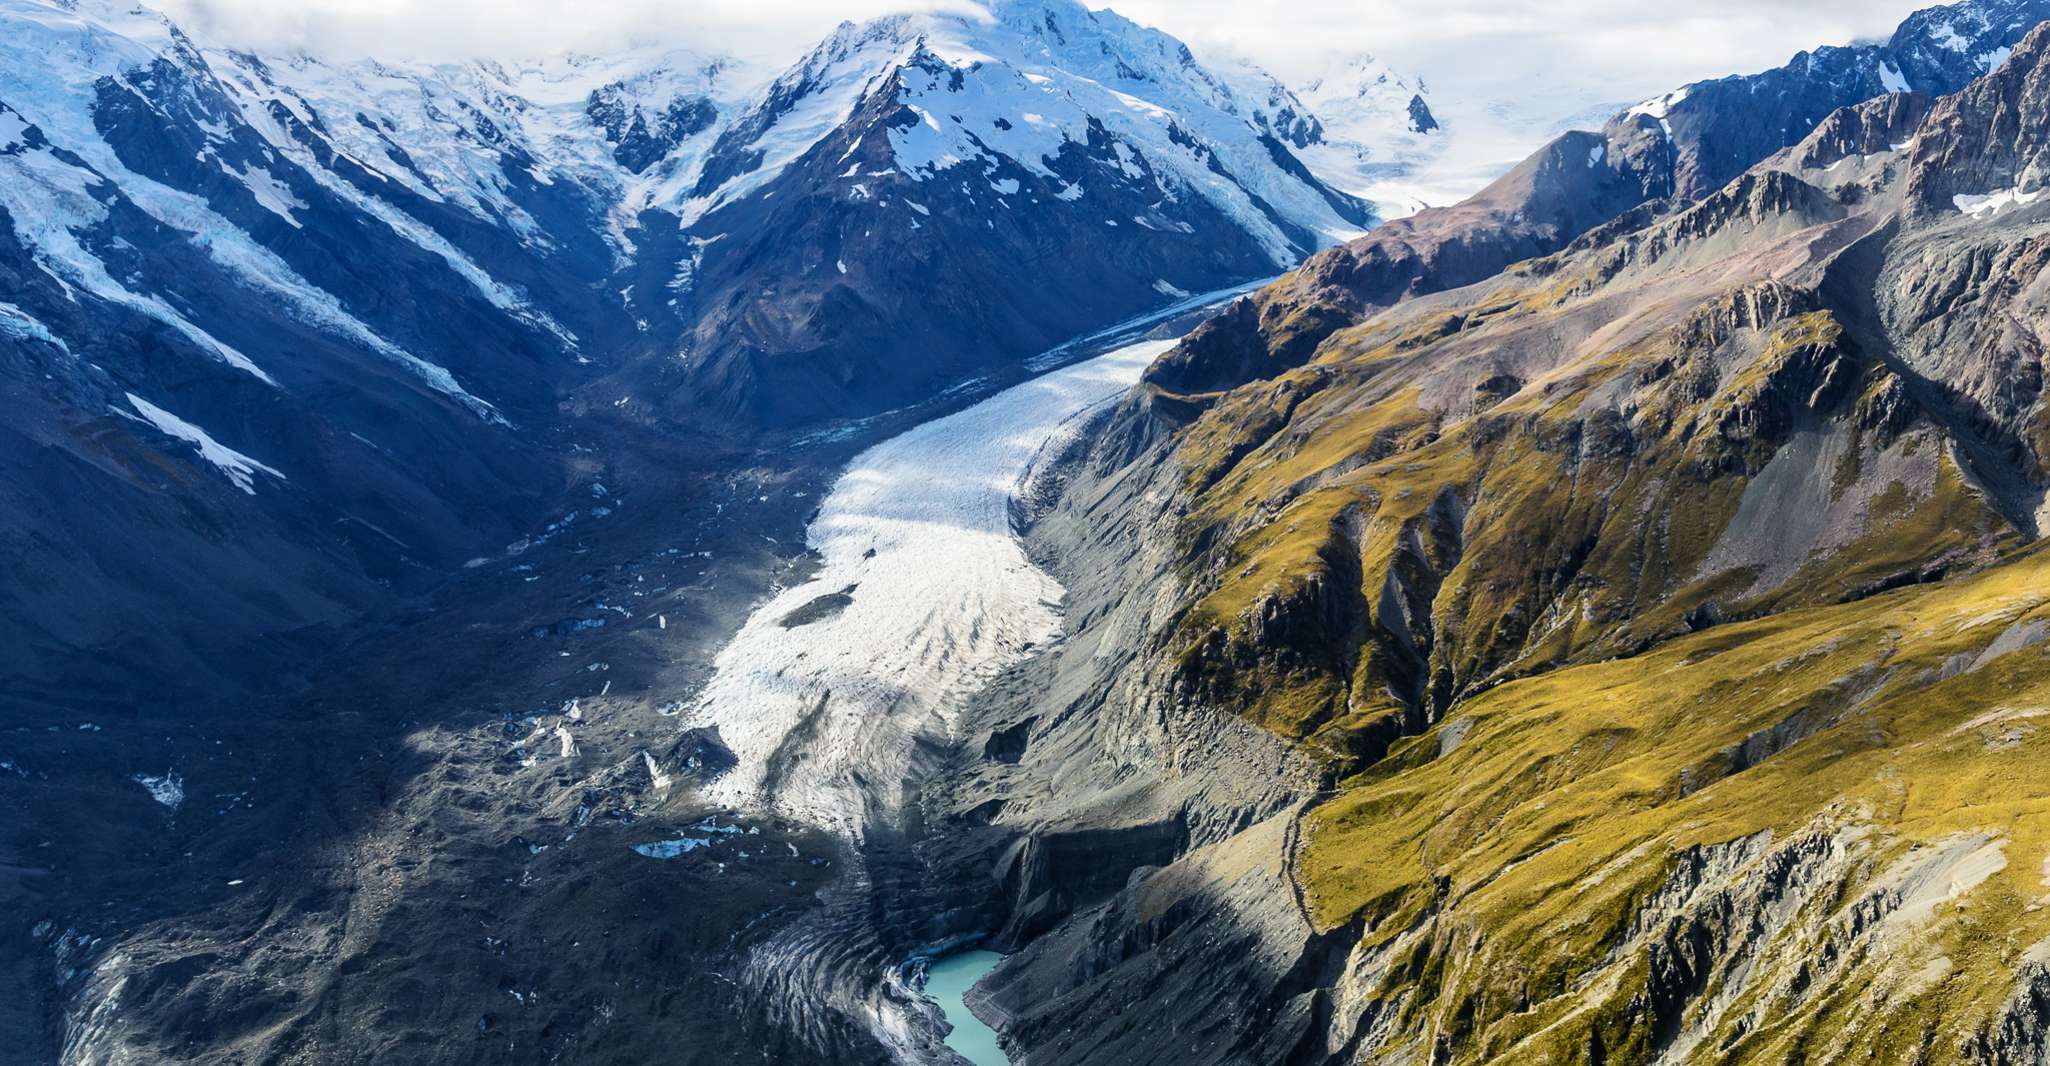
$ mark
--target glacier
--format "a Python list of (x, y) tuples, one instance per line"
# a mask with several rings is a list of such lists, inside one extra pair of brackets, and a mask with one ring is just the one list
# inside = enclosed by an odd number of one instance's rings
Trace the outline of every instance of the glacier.
[[(1013, 524), (1013, 506), (1040, 458), (1055, 453), (1080, 430), (1089, 411), (1125, 391), (1173, 341), (1150, 339), (1033, 379), (950, 416), (917, 427), (861, 453), (835, 484), (806, 535), (821, 564), (813, 577), (762, 604), (716, 659), (715, 672), (691, 711), (690, 724), (716, 728), (739, 762), (707, 789), (712, 799), (738, 807), (765, 807), (859, 839), (870, 811), (897, 810), (921, 739), (947, 736), (959, 701), (1060, 632), (1061, 585), (1027, 557)], [(825, 602), (845, 602), (837, 614), (805, 609)]]

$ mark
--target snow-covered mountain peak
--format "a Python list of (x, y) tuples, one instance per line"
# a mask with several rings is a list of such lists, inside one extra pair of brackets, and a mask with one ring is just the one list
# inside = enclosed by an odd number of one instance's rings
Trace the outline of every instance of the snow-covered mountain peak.
[(870, 94), (886, 87), (925, 120), (890, 135), (911, 170), (929, 178), (945, 162), (1002, 156), (1029, 172), (1043, 172), (1065, 144), (1086, 145), (1099, 129), (1160, 175), (1160, 198), (1202, 195), (1257, 232), (1283, 264), (1312, 247), (1354, 235), (1370, 217), (1285, 156), (1323, 139), (1323, 127), (1283, 84), (1259, 72), (1210, 69), (1169, 34), (1071, 0), (997, 0), (979, 11), (901, 14), (842, 25), (781, 74), (700, 50), (653, 46), (605, 56), (566, 52), (536, 59), (438, 63), (330, 60), (308, 53), (265, 56), (189, 43), (162, 14), (109, 0), (3, 0), (0, 10), (11, 24), (38, 29), (1, 44), (41, 53), (9, 68), (27, 72), (8, 97), (64, 84), (81, 93), (96, 79), (174, 56), (203, 80), (213, 80), (280, 153), (304, 153), (292, 125), (318, 130), (334, 149), (382, 180), (491, 223), (506, 219), (541, 241), (548, 238), (510, 189), (522, 181), (570, 183), (610, 208), (614, 242), (626, 256), (635, 217), (649, 208), (673, 211), (687, 224), (759, 190), (850, 118)]
[(541, 106), (582, 106), (593, 92), (625, 87), (644, 100), (656, 103), (683, 91), (735, 102), (761, 86), (773, 72), (729, 55), (696, 49), (660, 45), (606, 55), (569, 52), (511, 62), (481, 60), (473, 63), (508, 91)]
[(1902, 88), (1927, 89), (1932, 85), (1946, 85), (1965, 75), (1984, 75), (2004, 63), (2019, 35), (2037, 22), (2044, 12), (2039, 0), (1969, 0), (1919, 11), (1905, 19), (1889, 42), (1891, 63)]
[(1412, 93), (1425, 92), (1424, 80), (1400, 74), (1370, 51), (1333, 53), (1325, 62), (1319, 72), (1301, 83), (1299, 92), (1307, 100), (1329, 101), (1347, 98), (1361, 98), (1373, 95), (1382, 87), (1389, 86)]
[(982, 15), (951, 13), (895, 15), (860, 24), (846, 23), (772, 84), (755, 107), (735, 120), (705, 161), (679, 212), (688, 222), (760, 189), (865, 105), (884, 115), (893, 169), (916, 181), (973, 176), (996, 189), (1012, 188), (1014, 171), (1055, 182), (1049, 195), (1070, 204), (1087, 195), (1087, 186), (1058, 178), (1064, 153), (1110, 152), (1124, 178), (1149, 184), (1161, 203), (1192, 196), (1207, 200), (1267, 244), (1277, 264), (1289, 263), (1311, 248), (1357, 234), (1369, 217), (1363, 207), (1331, 193), (1276, 142), (1276, 131), (1302, 121), (1299, 104), (1277, 83), (1254, 84), (1210, 70), (1177, 39), (1107, 11), (1092, 11), (1071, 0), (1002, 0)]
[(1304, 159), (1322, 178), (1347, 191), (1373, 200), (1382, 214), (1391, 217), (1409, 213), (1421, 205), (1411, 188), (1415, 178), (1446, 154), (1448, 138), (1422, 79), (1398, 72), (1369, 52), (1334, 54), (1317, 74), (1300, 84), (1293, 93), (1322, 126), (1321, 143), (1305, 147)]
[[(10, 29), (0, 40), (0, 84), (17, 98), (59, 93), (95, 78), (149, 64), (163, 51), (189, 49), (189, 45), (165, 17), (149, 9), (91, 0), (70, 0), (64, 4), (43, 0), (0, 0), (0, 17)], [(40, 78), (45, 71), (63, 75), (55, 85)]]
[(1369, 146), (1388, 137), (1431, 134), (1440, 126), (1430, 109), (1424, 80), (1402, 75), (1371, 54), (1361, 52), (1334, 57), (1319, 75), (1302, 84), (1295, 93), (1326, 125), (1335, 138)]

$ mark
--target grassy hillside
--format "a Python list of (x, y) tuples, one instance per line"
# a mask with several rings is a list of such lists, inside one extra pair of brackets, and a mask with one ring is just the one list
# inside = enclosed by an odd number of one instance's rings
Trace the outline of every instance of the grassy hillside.
[(1358, 941), (1321, 1001), (1340, 1060), (1471, 1062), (2036, 1062), (2050, 997), (2050, 657), (2050, 549), (2037, 544), (2050, 477), (2042, 393), (2050, 204), (1967, 214), (1931, 191), (1960, 175), (2021, 165), (2001, 129), (2050, 88), (2040, 28), (2000, 72), (1929, 108), (1876, 100), (1697, 203), (1639, 211), (1490, 280), (1305, 332), (1300, 316), (1266, 315), (1266, 352), (1312, 337), (1315, 351), (1248, 385), (1200, 393), (1223, 342), (1198, 337), (1151, 379), (1151, 409), (1170, 421), (1187, 565), (1200, 595), (1158, 638), (1169, 690), (1256, 722), (1319, 758), (1330, 786), (1306, 816), (1294, 872), (1313, 925)]

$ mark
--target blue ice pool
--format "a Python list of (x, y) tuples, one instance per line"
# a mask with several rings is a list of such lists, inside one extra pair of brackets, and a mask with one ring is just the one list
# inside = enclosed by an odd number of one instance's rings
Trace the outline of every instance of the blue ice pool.
[(963, 997), (970, 988), (1001, 961), (1002, 955), (988, 950), (972, 950), (957, 953), (935, 961), (928, 967), (925, 993), (938, 1004), (952, 1029), (945, 1039), (947, 1046), (978, 1066), (1008, 1066), (1009, 1060), (999, 1045), (996, 1033), (968, 1010)]

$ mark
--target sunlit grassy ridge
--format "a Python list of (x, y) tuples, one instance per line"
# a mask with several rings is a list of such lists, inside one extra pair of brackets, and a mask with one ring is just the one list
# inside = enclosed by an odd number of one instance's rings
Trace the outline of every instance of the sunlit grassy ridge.
[[(1165, 397), (1190, 415), (1173, 439), (1201, 596), (1166, 635), (1180, 690), (1251, 719), (1321, 759), (1332, 788), (1307, 817), (1295, 870), (1314, 924), (1361, 938), (1329, 1006), (1376, 1056), (1445, 1062), (1948, 1061), (1997, 1028), (2025, 978), (2050, 991), (2050, 774), (2042, 774), (2050, 715), (2050, 550), (2026, 546), (2033, 528), (1972, 471), (2035, 463), (1902, 362), (1896, 325), (1842, 277), (1883, 268), (1838, 257), (1879, 228), (1784, 174), (1748, 184), (1622, 240), (1520, 265), (1482, 286), (1417, 301), (1330, 332), (1300, 365), (1226, 393)], [(1982, 337), (2009, 313), (1991, 289), (1961, 319)]]
[[(1600, 338), (1525, 380), (1503, 371), (1501, 352), (1593, 332), (1569, 319), (1608, 314), (1613, 300), (1566, 306), (1516, 290), (1486, 295), (1476, 313), (1391, 315), (1335, 336), (1312, 364), (1218, 398), (1176, 441), (1201, 534), (1224, 547), (1211, 589), (1181, 624), (1180, 661), (1201, 686), (1279, 733), (1304, 739), (1342, 764), (1379, 756), (1395, 717), (1417, 725), (1458, 698), (1506, 676), (1643, 648), (1708, 621), (1851, 597), (1966, 562), (1983, 563), (2012, 538), (1983, 500), (1967, 488), (1941, 437), (1927, 422), (1868, 426), (1859, 406), (1884, 388), (1887, 370), (1848, 347), (1830, 312), (1800, 310), (1813, 297), (1772, 286), (1719, 292), (1630, 312), (1644, 321), (1606, 321)], [(1769, 497), (1782, 481), (1814, 479), (1816, 472), (1772, 466), (1789, 442), (1802, 433), (1825, 438), (1832, 527), (1781, 531)], [(1758, 564), (1769, 555), (1802, 565), (1765, 575)]]
[[(1975, 577), (1736, 624), (1675, 641), (1645, 656), (1567, 668), (1503, 685), (1462, 704), (1456, 717), (1409, 741), (1310, 818), (1301, 865), (1314, 918), (1327, 928), (1361, 920), (1368, 945), (1409, 942), (1412, 951), (1461, 957), (1459, 987), (1438, 988), (1426, 1009), (1498, 1024), (1470, 1059), (1512, 1052), (1539, 1060), (1576, 1061), (1595, 1038), (1614, 1051), (1649, 1037), (1652, 1021), (1630, 979), (1603, 989), (1586, 983), (1629, 961), (1632, 924), (1690, 850), (1767, 834), (1778, 843), (1805, 833), (1848, 835), (1861, 853), (1786, 926), (1787, 942), (1762, 945), (1760, 967), (1814, 958), (1823, 929), (1907, 849), (1980, 833), (2005, 865), (1939, 906), (1892, 950), (1913, 954), (1909, 972), (1930, 968), (1929, 987), (1888, 991), (1867, 986), (1879, 971), (1835, 974), (1850, 985), (1819, 998), (1756, 979), (1738, 995), (1757, 999), (1772, 1023), (1734, 1040), (1731, 1061), (1785, 1061), (1805, 1034), (1881, 1051), (1916, 1046), (1930, 1033), (1963, 1035), (2007, 996), (2022, 955), (2050, 937), (2045, 861), (2050, 859), (2050, 735), (2050, 659), (2036, 642), (2050, 631), (2050, 554), (2038, 549)], [(1383, 992), (1422, 991), (1398, 973)], [(1845, 950), (1880, 950), (1839, 931)]]

